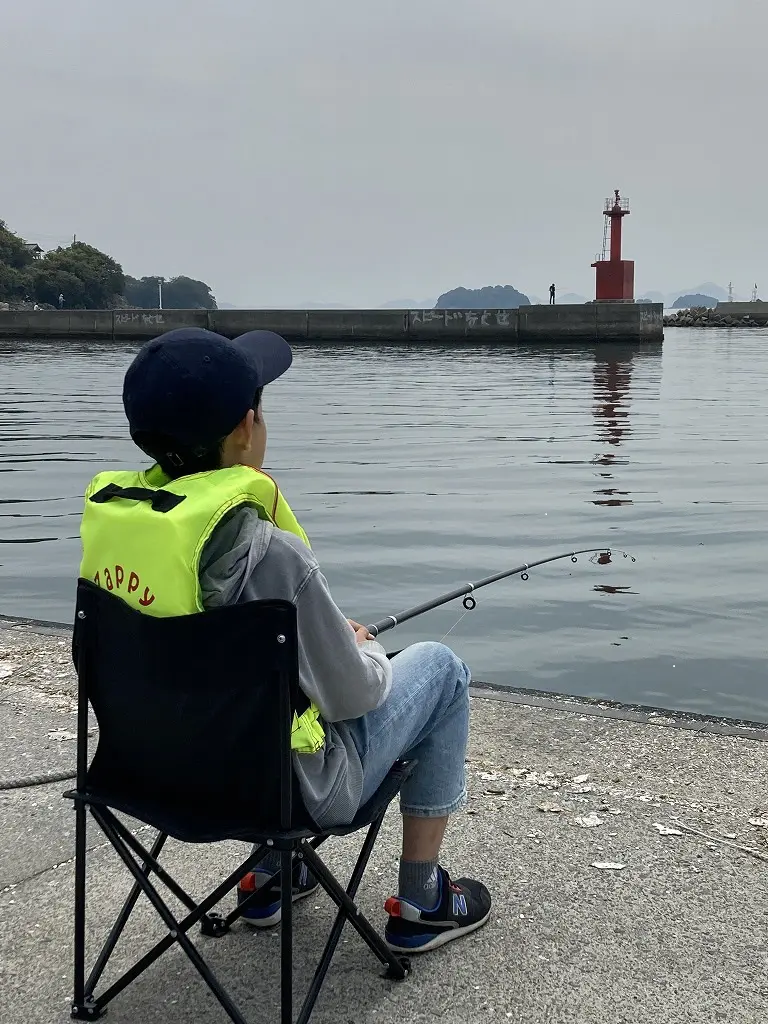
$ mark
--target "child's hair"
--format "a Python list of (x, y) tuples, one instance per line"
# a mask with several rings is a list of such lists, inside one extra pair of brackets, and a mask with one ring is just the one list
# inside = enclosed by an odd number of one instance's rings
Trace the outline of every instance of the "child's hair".
[[(158, 464), (164, 473), (172, 479), (195, 474), (220, 469), (225, 438), (220, 438), (208, 445), (189, 447), (183, 446), (169, 436), (144, 432), (138, 432), (132, 436), (136, 445)], [(255, 394), (252, 406), (254, 412), (259, 409), (263, 388), (259, 388)]]

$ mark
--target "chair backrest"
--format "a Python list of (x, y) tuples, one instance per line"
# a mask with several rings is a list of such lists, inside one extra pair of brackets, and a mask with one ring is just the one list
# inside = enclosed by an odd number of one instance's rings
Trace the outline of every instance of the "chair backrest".
[[(298, 650), (295, 606), (285, 601), (259, 601), (186, 616), (162, 618), (138, 613), (114, 595), (82, 579), (78, 584), (73, 651), (80, 687), (79, 788), (182, 838), (219, 838), (306, 825), (291, 766), (290, 736), (293, 711), (300, 713), (309, 705), (298, 684)], [(87, 701), (93, 709), (99, 726), (98, 748), (86, 774)]]

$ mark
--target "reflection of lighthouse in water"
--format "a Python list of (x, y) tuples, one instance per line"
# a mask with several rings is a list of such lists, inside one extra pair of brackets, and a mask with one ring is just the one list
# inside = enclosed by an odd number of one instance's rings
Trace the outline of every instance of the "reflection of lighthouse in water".
[(596, 351), (593, 372), (593, 390), (594, 398), (593, 413), (597, 429), (595, 440), (601, 442), (602, 448), (591, 462), (599, 468), (597, 475), (605, 481), (605, 485), (595, 490), (593, 504), (603, 506), (620, 506), (633, 504), (628, 492), (607, 483), (614, 480), (614, 468), (628, 463), (628, 458), (618, 450), (631, 432), (629, 421), (629, 397), (631, 385), (632, 353), (625, 349), (600, 349)]

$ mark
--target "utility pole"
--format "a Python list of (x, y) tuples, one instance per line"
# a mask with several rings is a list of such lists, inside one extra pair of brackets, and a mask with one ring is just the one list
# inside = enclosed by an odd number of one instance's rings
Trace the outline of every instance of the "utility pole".
[(158, 286), (158, 300), (159, 304), (158, 308), (161, 310), (163, 309), (162, 294), (162, 288), (163, 278), (159, 276), (157, 280)]

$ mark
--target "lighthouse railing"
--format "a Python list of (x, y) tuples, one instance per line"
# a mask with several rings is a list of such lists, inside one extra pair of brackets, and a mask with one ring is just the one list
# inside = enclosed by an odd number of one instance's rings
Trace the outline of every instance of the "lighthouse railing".
[(603, 214), (609, 214), (616, 209), (629, 213), (629, 198), (621, 198), (617, 201), (615, 197), (605, 198)]

